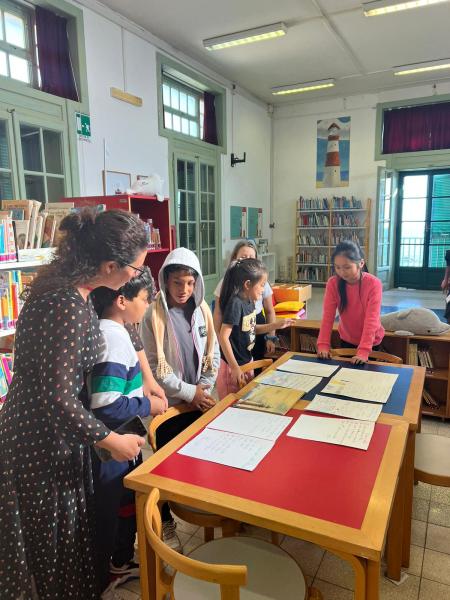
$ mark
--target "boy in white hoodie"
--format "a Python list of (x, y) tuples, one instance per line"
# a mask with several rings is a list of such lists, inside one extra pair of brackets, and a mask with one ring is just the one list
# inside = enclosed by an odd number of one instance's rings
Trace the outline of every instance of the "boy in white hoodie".
[[(154, 375), (166, 394), (170, 406), (182, 403), (186, 403), (196, 410), (182, 414), (167, 421), (158, 428), (156, 436), (157, 448), (161, 447), (177, 435), (214, 404), (210, 394), (215, 383), (220, 362), (220, 350), (214, 329), (211, 311), (204, 299), (204, 283), (198, 259), (193, 252), (185, 248), (177, 248), (168, 255), (159, 273), (159, 293), (154, 303), (149, 306), (141, 323), (140, 331), (145, 351)], [(175, 523), (166, 502), (162, 508), (163, 532), (164, 539), (173, 549), (181, 550), (181, 545), (175, 530)]]

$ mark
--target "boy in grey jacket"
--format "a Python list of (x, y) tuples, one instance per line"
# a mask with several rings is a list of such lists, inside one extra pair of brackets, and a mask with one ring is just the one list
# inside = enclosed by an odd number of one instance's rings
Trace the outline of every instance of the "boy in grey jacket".
[[(220, 361), (219, 345), (215, 334), (211, 312), (204, 298), (204, 283), (198, 259), (193, 252), (185, 248), (177, 248), (168, 255), (159, 273), (159, 293), (155, 301), (149, 307), (141, 323), (140, 331), (146, 354), (155, 377), (164, 390), (170, 406), (186, 403), (196, 410), (181, 414), (163, 423), (158, 429), (156, 435), (157, 448), (161, 447), (177, 435), (214, 404), (210, 394), (216, 380)], [(163, 538), (173, 548), (180, 551), (181, 545), (175, 530), (175, 523), (167, 503), (162, 506)]]

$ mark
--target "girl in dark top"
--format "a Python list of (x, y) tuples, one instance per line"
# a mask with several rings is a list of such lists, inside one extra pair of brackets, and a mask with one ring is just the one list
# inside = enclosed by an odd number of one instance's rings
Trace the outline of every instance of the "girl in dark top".
[(279, 319), (274, 322), (265, 324), (256, 324), (255, 302), (261, 298), (267, 279), (267, 270), (263, 263), (256, 259), (248, 258), (231, 263), (224, 278), (219, 301), (223, 317), (219, 337), (221, 349), (221, 363), (216, 385), (220, 400), (229, 393), (235, 392), (253, 378), (253, 373), (249, 372), (244, 375), (239, 368), (252, 360), (252, 351), (255, 341), (255, 335), (291, 326), (294, 320), (290, 319)]
[[(26, 294), (26, 300), (18, 321), (15, 343), (15, 362), (14, 375), (0, 419), (0, 599), (5, 600), (30, 600), (37, 595), (40, 600), (96, 600), (101, 594), (96, 578), (90, 448), (94, 445), (108, 449), (116, 461), (132, 460), (138, 455), (144, 439), (135, 435), (119, 435), (111, 431), (91, 413), (83, 391), (85, 376), (96, 362), (103, 343), (97, 317), (88, 295), (99, 285), (117, 289), (138, 273), (146, 255), (146, 233), (139, 218), (124, 211), (109, 211), (97, 214), (90, 208), (66, 217), (59, 226), (63, 234), (52, 262), (42, 267)], [(143, 349), (136, 343), (136, 350)]]

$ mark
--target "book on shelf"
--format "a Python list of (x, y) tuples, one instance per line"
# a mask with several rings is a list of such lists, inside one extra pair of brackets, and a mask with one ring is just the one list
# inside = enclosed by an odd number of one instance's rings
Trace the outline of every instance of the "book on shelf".
[(20, 270), (10, 270), (0, 272), (0, 330), (5, 330), (15, 328), (21, 307), (21, 295), (23, 288), (22, 274)]
[(435, 367), (433, 359), (430, 350), (428, 346), (421, 346), (416, 343), (411, 343), (411, 341), (409, 345), (408, 364), (422, 366), (430, 370), (434, 369)]
[(300, 347), (300, 351), (303, 352), (313, 353), (317, 353), (317, 337), (308, 334), (302, 333), (299, 335)]
[(423, 390), (422, 397), (423, 403), (430, 407), (432, 409), (436, 410), (440, 408), (440, 404), (439, 403), (432, 395), (428, 390), (424, 388)]
[(13, 363), (13, 357), (12, 353), (0, 353), (0, 409), (1, 409), (5, 401), (8, 390), (10, 384), (12, 379)]

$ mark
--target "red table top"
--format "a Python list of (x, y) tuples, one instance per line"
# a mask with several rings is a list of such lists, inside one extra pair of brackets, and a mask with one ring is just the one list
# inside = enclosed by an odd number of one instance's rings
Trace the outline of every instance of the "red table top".
[(357, 529), (361, 528), (390, 432), (391, 426), (377, 423), (367, 451), (290, 437), (285, 435), (302, 411), (294, 409), (287, 414), (295, 419), (276, 442), (273, 448), (254, 471), (250, 472), (174, 453), (152, 470), (153, 474), (287, 510)]

